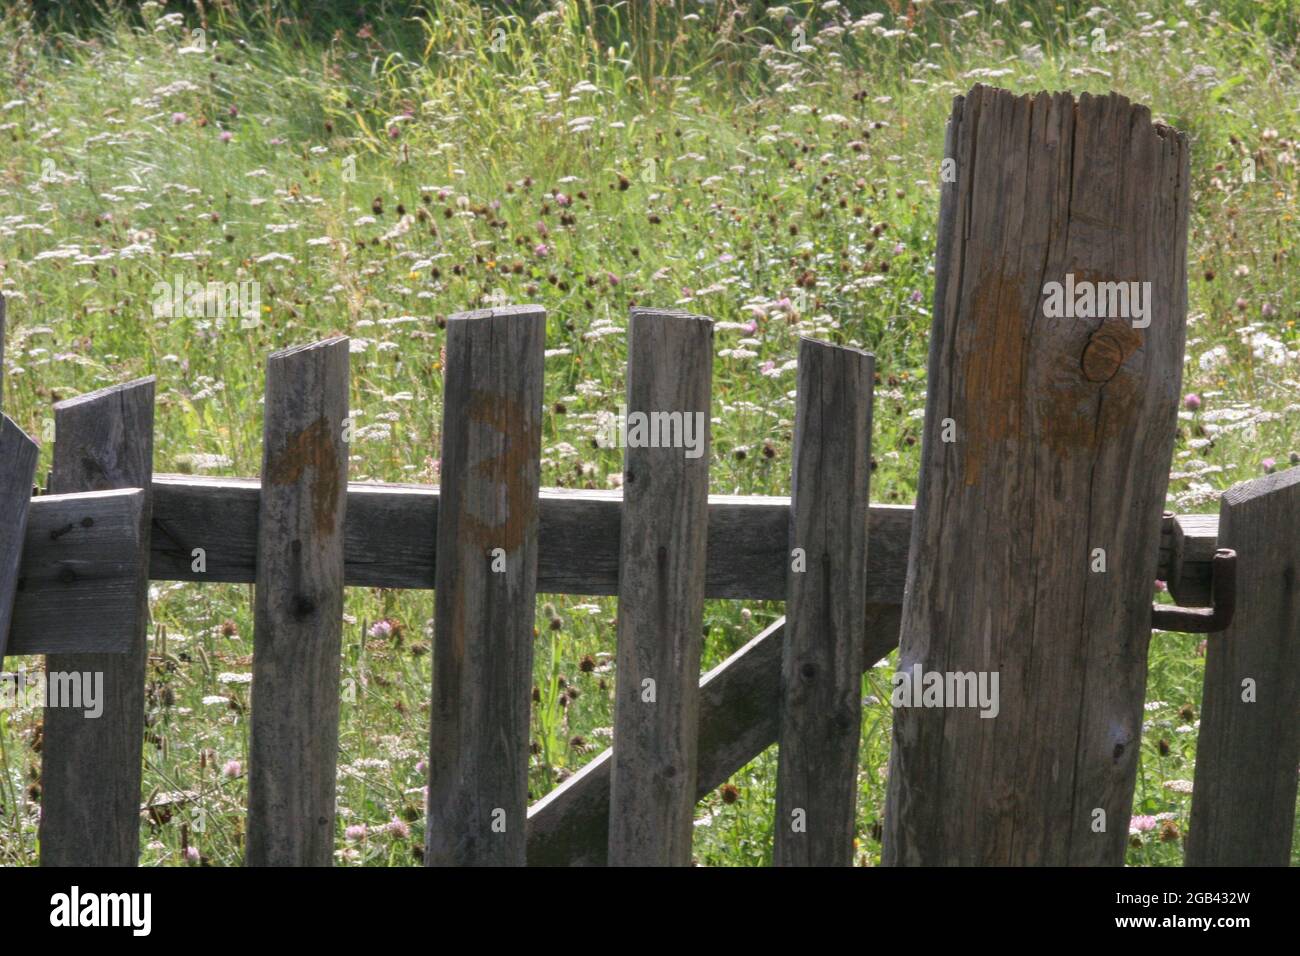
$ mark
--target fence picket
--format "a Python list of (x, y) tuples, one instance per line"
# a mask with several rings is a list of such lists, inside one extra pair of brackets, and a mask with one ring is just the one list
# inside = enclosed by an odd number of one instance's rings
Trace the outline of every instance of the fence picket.
[(255, 604), (246, 863), (253, 866), (330, 865), (333, 853), (343, 604), (343, 529), (346, 501), (348, 450), (342, 436), (349, 410), (349, 340), (336, 338), (271, 354), (267, 369)]
[(527, 783), (538, 546), (541, 419), (546, 314), (540, 307), (522, 306), (459, 314), (448, 319), (437, 548), (428, 802), (425, 859), (427, 865), (524, 865), (525, 859)]
[[(32, 493), (32, 485), (39, 452), (35, 443), (7, 416), (0, 414), (0, 666), (4, 659), (8, 642)], [(3, 366), (3, 348), (0, 344), (0, 366)], [(0, 326), (0, 343), (4, 329)]]
[(803, 339), (799, 349), (790, 533), (790, 564), (783, 663), (774, 849), (775, 865), (844, 866), (852, 864), (862, 702), (862, 628), (867, 616), (866, 584), (874, 358), (860, 351)]
[[(699, 686), (707, 535), (710, 410), (713, 322), (709, 319), (679, 312), (633, 309), (629, 323), (627, 387), (628, 445), (625, 449), (615, 692), (615, 720), (611, 780), (609, 860), (610, 865), (689, 865), (697, 773)], [(651, 416), (665, 413), (681, 416), (678, 446), (650, 447), (636, 441), (635, 416), (647, 415), (645, 440), (664, 438)], [(695, 426), (699, 448), (685, 448), (689, 426)]]
[(1221, 497), (1220, 545), (1238, 554), (1236, 612), (1227, 631), (1209, 636), (1192, 803), (1185, 858), (1186, 865), (1289, 865), (1297, 796), (1297, 767), (1300, 763), (1300, 583), (1295, 579), (1300, 565), (1300, 467), (1237, 485)]
[(136, 617), (127, 621), (130, 631), (117, 636), (125, 653), (54, 653), (47, 656), (48, 672), (103, 673), (103, 714), (89, 719), (80, 708), (46, 706), (44, 710), (42, 761), (41, 865), (53, 866), (133, 866), (137, 864), (147, 657), (149, 498), (152, 470), (155, 381), (150, 377), (62, 402), (55, 406), (56, 437), (49, 491), (55, 494), (135, 488), (143, 489), (135, 583)]

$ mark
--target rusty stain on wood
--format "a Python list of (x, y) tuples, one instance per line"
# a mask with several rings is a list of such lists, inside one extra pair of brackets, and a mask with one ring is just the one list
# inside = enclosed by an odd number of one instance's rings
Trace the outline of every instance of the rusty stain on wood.
[(267, 481), (276, 485), (289, 485), (298, 482), (307, 468), (313, 471), (311, 489), (313, 519), (317, 532), (328, 535), (334, 527), (339, 498), (339, 479), (337, 455), (332, 441), (332, 423), (323, 415), (307, 427), (293, 433), (280, 449), (273, 452), (266, 476)]
[(538, 545), (541, 412), (544, 392), (545, 312), (534, 305), (453, 315), (447, 322), (447, 366), (442, 413), (442, 482), (436, 508), (436, 588), (424, 863), (431, 866), (523, 865), (526, 859), (529, 741)]
[[(964, 484), (977, 485), (985, 463), (999, 454), (1001, 443), (1018, 435), (1023, 426), (1024, 392), (1033, 385), (1025, 365), (1029, 335), (1033, 335), (1033, 324), (1023, 321), (1027, 310), (1038, 312), (1034, 322), (1076, 322), (1082, 335), (1097, 319), (1043, 317), (1041, 290), (1028, 284), (1025, 275), (996, 269), (981, 276), (976, 284), (970, 314), (991, 315), (995, 318), (974, 328), (972, 346), (966, 354), (962, 408), (978, 405), (992, 413), (975, 416), (967, 423), (963, 463)], [(1127, 426), (1123, 411), (1132, 407), (1127, 398), (1135, 396), (1135, 376), (1121, 373), (1128, 360), (1141, 349), (1144, 339), (1128, 318), (1105, 318), (1089, 333), (1081, 353), (1067, 348), (1050, 370), (1051, 388), (1045, 390), (1037, 406), (1046, 441), (1058, 452), (1095, 448), (1101, 439), (1118, 433)], [(1129, 282), (1091, 270), (1076, 270), (1076, 282)], [(1099, 386), (1108, 386), (1110, 412), (1121, 412), (1098, 418)]]
[(997, 455), (999, 443), (1019, 432), (1021, 426), (1019, 397), (1023, 386), (1022, 366), (1025, 350), (1023, 314), (1026, 300), (1037, 301), (1037, 296), (1027, 289), (1025, 277), (1016, 273), (993, 271), (981, 275), (976, 283), (971, 312), (976, 315), (992, 314), (996, 320), (976, 326), (974, 344), (966, 353), (962, 402), (965, 407), (981, 407), (990, 411), (967, 422), (963, 464), (966, 486), (978, 483), (982, 467), (989, 455)]
[(472, 540), (487, 548), (502, 548), (509, 553), (518, 548), (537, 508), (536, 498), (523, 478), (529, 471), (531, 450), (536, 443), (538, 416), (530, 416), (518, 403), (499, 393), (476, 389), (471, 392), (468, 414), (471, 422), (493, 429), (500, 435), (500, 452), (477, 463), (478, 474), (500, 488), (505, 493), (505, 509), (498, 522), (492, 524), (469, 512), (464, 515), (465, 527)]

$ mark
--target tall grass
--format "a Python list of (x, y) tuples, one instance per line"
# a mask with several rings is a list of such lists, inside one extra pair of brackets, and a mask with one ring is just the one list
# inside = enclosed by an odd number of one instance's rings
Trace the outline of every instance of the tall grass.
[[(574, 488), (617, 485), (618, 453), (593, 446), (599, 413), (615, 410), (623, 390), (625, 313), (632, 304), (686, 307), (717, 319), (713, 491), (759, 494), (788, 490), (795, 342), (805, 333), (867, 348), (877, 354), (874, 501), (913, 500), (929, 325), (939, 161), (951, 99), (980, 80), (1015, 89), (1120, 90), (1193, 138), (1194, 211), (1189, 251), (1191, 311), (1185, 389), (1202, 403), (1182, 413), (1169, 502), (1176, 511), (1211, 510), (1218, 490), (1288, 461), (1296, 440), (1295, 11), (1286, 3), (1152, 1), (1144, 5), (899, 3), (476, 3), (448, 0), (427, 5), (246, 3), (7, 7), (0, 25), (0, 281), (11, 313), (3, 407), (33, 434), (51, 437), (52, 402), (142, 374), (158, 375), (156, 470), (255, 475), (260, 461), (260, 398), (266, 352), (342, 330), (353, 337), (354, 478), (436, 482), (445, 316), (493, 301), (538, 301), (549, 313), (543, 483)], [(155, 585), (143, 860), (240, 862), (252, 632), (248, 588)], [(430, 595), (359, 588), (348, 593), (341, 744), (339, 860), (364, 865), (414, 864), (423, 839), (422, 757), (427, 729)], [(613, 602), (548, 596), (539, 610), (531, 790), (538, 798), (608, 745), (612, 714)], [(1154, 642), (1131, 864), (1177, 864), (1186, 827), (1203, 661), (1197, 639), (1167, 634)], [(775, 756), (769, 751), (700, 805), (695, 849), (702, 864), (762, 864), (770, 858)], [(0, 862), (36, 859), (40, 712), (0, 711)], [(866, 675), (857, 854), (876, 863), (890, 731), (889, 662)], [(153, 316), (154, 285), (175, 279), (260, 282), (264, 308), (258, 322)], [(709, 603), (706, 666), (717, 663), (782, 613), (780, 604)]]

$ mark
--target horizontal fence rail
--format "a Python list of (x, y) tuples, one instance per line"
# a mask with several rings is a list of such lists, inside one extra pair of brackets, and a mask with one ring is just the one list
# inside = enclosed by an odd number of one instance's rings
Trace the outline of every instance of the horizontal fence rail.
[[(24, 548), (24, 583), (17, 592), (9, 655), (38, 654), (69, 647), (113, 649), (105, 623), (128, 611), (119, 600), (97, 606), (130, 584), (128, 561), (120, 561), (124, 576), (114, 576), (111, 564), (93, 563), (94, 574), (78, 575), (77, 538), (51, 538), (51, 532), (83, 520), (92, 504), (77, 495), (41, 496), (32, 499)], [(156, 475), (151, 486), (153, 516), (149, 576), (151, 580), (249, 584), (255, 582), (259, 479)], [(433, 589), (439, 489), (429, 486), (353, 482), (348, 485), (345, 525), (345, 585), (352, 587)], [(586, 596), (617, 595), (622, 492), (544, 488), (540, 492), (538, 592)], [(784, 496), (710, 495), (705, 598), (781, 601), (785, 600), (790, 499)], [(1167, 515), (1165, 533), (1151, 546), (1160, 548), (1159, 579), (1168, 581), (1170, 592), (1181, 604), (1208, 604), (1212, 561), (1217, 544), (1217, 514)], [(870, 509), (867, 602), (894, 606), (901, 603), (913, 507), (873, 504)], [(206, 572), (194, 571), (196, 547), (205, 549)]]

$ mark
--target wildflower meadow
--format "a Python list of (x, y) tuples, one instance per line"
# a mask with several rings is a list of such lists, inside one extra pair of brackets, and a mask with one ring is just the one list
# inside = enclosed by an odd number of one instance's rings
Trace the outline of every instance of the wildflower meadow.
[[(634, 306), (684, 309), (715, 320), (710, 488), (714, 494), (789, 495), (798, 343), (806, 335), (875, 354), (872, 503), (915, 501), (926, 393), (944, 131), (954, 98), (981, 82), (1016, 91), (1121, 92), (1188, 136), (1192, 171), (1186, 359), (1167, 507), (1176, 513), (1217, 512), (1219, 495), (1235, 483), (1300, 463), (1300, 209), (1300, 80), (1295, 59), (1300, 13), (1288, 0), (1125, 0), (1117, 3), (690, 0), (615, 4), (586, 0), (333, 4), (275, 0), (65, 5), (16, 0), (0, 11), (0, 289), (7, 303), (2, 409), (42, 445), (38, 480), (50, 469), (54, 403), (147, 374), (157, 376), (155, 473), (255, 477), (260, 468), (266, 354), (341, 333), (351, 340), (349, 480), (438, 485), (447, 316), (500, 304), (536, 303), (547, 311), (542, 487), (619, 489), (623, 451), (605, 440), (609, 414), (625, 401), (628, 312)], [(253, 642), (252, 586), (151, 584), (141, 864), (232, 867), (244, 862)], [(423, 862), (434, 599), (430, 592), (350, 587), (345, 599), (335, 865), (412, 867)], [(531, 721), (530, 798), (539, 800), (610, 745), (614, 720), (616, 599), (538, 594)], [(1180, 866), (1188, 827), (1206, 649), (1204, 636), (1165, 632), (1152, 642), (1127, 864)], [(708, 867), (771, 863), (777, 756), (773, 747), (696, 805), (693, 860)], [(39, 857), (41, 707), (0, 707), (0, 865), (33, 865)], [(880, 864), (896, 651), (864, 674), (854, 861)], [(785, 613), (782, 602), (707, 601), (703, 668), (717, 665)], [(40, 670), (41, 658), (7, 657), (5, 672)]]

